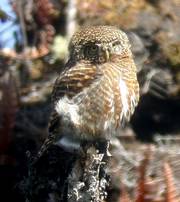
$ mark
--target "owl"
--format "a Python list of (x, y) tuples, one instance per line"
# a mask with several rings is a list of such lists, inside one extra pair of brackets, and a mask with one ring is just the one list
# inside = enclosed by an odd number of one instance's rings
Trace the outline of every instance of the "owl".
[(89, 26), (77, 31), (72, 37), (69, 44), (69, 58), (63, 70), (55, 82), (52, 94), (52, 104), (53, 108), (49, 124), (49, 136), (41, 150), (40, 154), (47, 148), (49, 144), (56, 142), (65, 138), (73, 140), (84, 140), (88, 141), (102, 139), (109, 140), (114, 136), (118, 135), (123, 122), (129, 120), (134, 111), (139, 99), (139, 87), (136, 74), (136, 68), (130, 48), (130, 44), (127, 36), (124, 32), (113, 26)]

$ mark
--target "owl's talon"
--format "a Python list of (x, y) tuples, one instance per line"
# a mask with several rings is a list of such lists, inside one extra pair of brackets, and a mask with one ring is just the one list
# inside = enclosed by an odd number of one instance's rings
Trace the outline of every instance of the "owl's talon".
[(106, 156), (108, 157), (112, 157), (112, 155), (109, 150), (108, 148), (106, 151)]
[(109, 150), (110, 142), (111, 141), (107, 140), (106, 148), (104, 149), (106, 149), (106, 153), (105, 153), (107, 157), (111, 157), (112, 155)]

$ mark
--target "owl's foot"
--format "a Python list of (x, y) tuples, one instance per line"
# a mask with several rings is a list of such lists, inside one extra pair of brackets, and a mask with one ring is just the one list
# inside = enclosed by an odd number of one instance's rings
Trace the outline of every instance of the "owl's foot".
[(109, 140), (97, 139), (96, 140), (90, 141), (83, 141), (81, 144), (82, 148), (93, 147), (99, 151), (97, 152), (103, 154), (107, 157), (111, 157), (112, 156), (110, 152), (109, 151), (110, 142)]
[(110, 140), (102, 140), (100, 139), (97, 143), (96, 141), (97, 148), (98, 148), (100, 153), (104, 153), (106, 157), (111, 157), (112, 156), (109, 150), (110, 144)]
[(110, 140), (108, 140), (106, 150), (106, 155), (107, 157), (111, 157), (112, 155), (109, 150), (110, 142)]

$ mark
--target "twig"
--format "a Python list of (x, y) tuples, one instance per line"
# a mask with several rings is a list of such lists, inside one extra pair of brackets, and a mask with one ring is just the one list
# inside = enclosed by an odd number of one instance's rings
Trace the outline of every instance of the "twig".
[(27, 40), (26, 27), (24, 19), (24, 16), (22, 6), (22, 0), (18, 0), (16, 1), (19, 17), (19, 19), (21, 27), (23, 38), (23, 42), (24, 50), (27, 48), (28, 44)]
[(66, 29), (67, 39), (69, 40), (74, 32), (76, 27), (76, 15), (77, 11), (76, 4), (76, 0), (70, 0), (68, 1), (67, 12), (67, 20)]

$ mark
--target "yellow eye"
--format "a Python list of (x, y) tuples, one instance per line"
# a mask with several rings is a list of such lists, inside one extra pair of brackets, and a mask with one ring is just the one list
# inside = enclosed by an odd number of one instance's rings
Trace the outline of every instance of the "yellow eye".
[(91, 44), (86, 46), (85, 45), (84, 53), (85, 57), (89, 58), (90, 57), (95, 56), (99, 55), (98, 54), (99, 47), (97, 45)]

